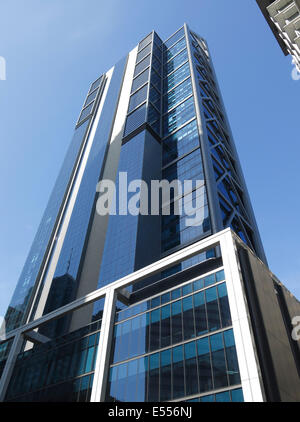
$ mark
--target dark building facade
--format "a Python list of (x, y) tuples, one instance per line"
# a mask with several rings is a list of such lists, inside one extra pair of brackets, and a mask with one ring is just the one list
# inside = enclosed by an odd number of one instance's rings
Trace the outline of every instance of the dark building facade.
[[(164, 42), (153, 30), (124, 58), (91, 85), (76, 125), (72, 141), (6, 315), (6, 338), (0, 345), (0, 400), (17, 401), (267, 401), (300, 400), (298, 392), (293, 392), (284, 378), (286, 373), (292, 372), (293, 387), (298, 387), (299, 344), (290, 338), (291, 322), (300, 306), (269, 271), (207, 44), (203, 39), (185, 25)], [(198, 182), (181, 191), (172, 190), (167, 202), (160, 204), (156, 213), (148, 215), (140, 210), (136, 213), (128, 213), (128, 203), (134, 200), (135, 191), (127, 191), (127, 185), (141, 180), (148, 186), (154, 181)], [(107, 214), (98, 213), (102, 181), (114, 182), (116, 210)], [(272, 320), (273, 311), (281, 330), (278, 342)], [(174, 211), (180, 202), (188, 205), (180, 215)], [(283, 363), (279, 357), (284, 348), (287, 358)], [(189, 221), (191, 207), (196, 217)]]

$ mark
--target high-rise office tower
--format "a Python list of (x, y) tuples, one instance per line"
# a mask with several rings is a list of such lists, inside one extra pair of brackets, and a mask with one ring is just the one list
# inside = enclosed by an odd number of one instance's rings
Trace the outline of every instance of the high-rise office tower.
[(298, 71), (300, 72), (300, 0), (256, 0), (265, 18), (276, 38), (285, 55), (291, 54)]
[[(269, 271), (215, 74), (210, 53), (204, 40), (185, 25), (164, 42), (154, 31), (146, 37), (124, 58), (91, 85), (76, 125), (74, 136), (6, 315), (6, 336), (0, 347), (0, 401), (262, 401), (299, 400), (299, 344), (291, 338), (292, 319), (300, 309), (299, 303)], [(168, 197), (157, 204), (152, 193), (145, 188), (161, 182), (177, 183), (185, 189), (171, 188)], [(112, 198), (107, 195), (111, 184), (114, 194)], [(103, 212), (103, 203), (111, 212)], [(184, 203), (183, 212), (176, 211)], [(151, 203), (151, 212), (144, 206)]]

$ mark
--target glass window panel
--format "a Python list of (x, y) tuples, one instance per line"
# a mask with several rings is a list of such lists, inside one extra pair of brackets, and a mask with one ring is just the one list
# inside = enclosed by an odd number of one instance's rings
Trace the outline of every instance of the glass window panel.
[(204, 281), (205, 280), (202, 279), (198, 280), (193, 283), (193, 287), (194, 291), (196, 291), (201, 290), (204, 286)]
[(194, 313), (193, 306), (193, 300), (192, 295), (188, 297), (183, 299), (182, 304), (183, 302), (183, 324), (184, 340), (186, 340), (195, 337)]
[(199, 146), (199, 136), (198, 132), (197, 123), (195, 119), (194, 121), (185, 126), (181, 129), (176, 132), (168, 138), (164, 140), (163, 145), (163, 165), (166, 165), (171, 162), (177, 159), (191, 151)]
[(164, 69), (164, 75), (167, 75), (172, 72), (185, 62), (188, 58), (187, 50), (186, 49), (184, 50), (175, 56), (175, 57), (165, 64)]
[(220, 388), (224, 387), (228, 385), (227, 371), (226, 364), (222, 334), (217, 334), (210, 337), (211, 348), (212, 352), (212, 360), (214, 379), (214, 388)]
[(207, 313), (208, 323), (208, 327), (210, 331), (218, 330), (221, 326), (220, 319), (218, 302), (217, 297), (217, 292), (216, 288), (211, 288), (207, 290), (206, 291)]
[(174, 56), (180, 51), (184, 48), (186, 47), (186, 41), (184, 36), (182, 39), (181, 39), (175, 44), (165, 52), (165, 60), (169, 60), (170, 59)]
[(170, 294), (169, 292), (161, 296), (161, 303), (164, 304), (169, 302), (170, 300)]
[(208, 338), (204, 338), (197, 341), (198, 360), (199, 376), (199, 380), (200, 392), (205, 392), (210, 390), (213, 388), (212, 377), (212, 371), (211, 364)]
[(230, 395), (228, 391), (227, 391), (225, 392), (224, 392), (216, 394), (215, 399), (216, 397), (216, 402), (228, 402), (232, 401), (230, 399)]
[(213, 395), (206, 395), (208, 396), (201, 397), (200, 400), (202, 402), (214, 402), (215, 400), (215, 396)]
[(148, 88), (148, 84), (142, 88), (130, 97), (129, 107), (128, 111), (130, 112), (143, 102), (146, 100), (147, 96)]
[(133, 92), (135, 91), (147, 82), (148, 82), (149, 76), (149, 68), (148, 68), (133, 80), (132, 88), (131, 92)]
[(90, 94), (87, 98), (85, 104), (85, 106), (92, 102), (96, 97), (98, 93), (98, 90), (96, 90)]
[(186, 101), (174, 109), (164, 117), (163, 122), (164, 137), (174, 131), (195, 116), (195, 110), (193, 96)]
[(161, 96), (159, 92), (151, 85), (150, 87), (149, 98), (150, 101), (160, 112), (161, 108)]
[(201, 292), (194, 295), (195, 317), (196, 331), (196, 335), (200, 335), (205, 334), (208, 330), (208, 329), (205, 300), (205, 292)]
[(138, 367), (137, 384), (136, 397), (136, 401), (141, 402), (142, 402), (146, 401), (147, 397), (147, 383), (148, 363), (148, 357), (138, 359)]
[(160, 400), (159, 399), (159, 353), (150, 356), (149, 359), (150, 368), (149, 373), (149, 384), (148, 401), (153, 402)]
[(244, 402), (244, 398), (242, 389), (240, 388), (241, 389), (236, 389), (231, 391), (231, 396), (232, 402)]
[(216, 282), (215, 278), (215, 274), (212, 274), (204, 278), (204, 283), (205, 287), (213, 284)]
[(190, 75), (190, 71), (189, 62), (187, 62), (181, 66), (174, 72), (169, 75), (165, 78), (164, 79), (163, 87), (164, 89), (164, 93), (165, 93), (181, 82)]
[(152, 41), (152, 33), (149, 34), (149, 35), (142, 40), (139, 44), (139, 51), (141, 50)]
[(161, 352), (161, 363), (160, 384), (160, 401), (166, 401), (171, 399), (171, 395), (172, 393), (171, 389), (172, 387), (171, 366), (171, 349)]
[(182, 287), (182, 295), (184, 296), (188, 294), (192, 293), (192, 285), (191, 283)]
[(96, 80), (92, 85), (90, 89), (90, 93), (91, 92), (97, 88), (97, 86), (98, 88), (100, 84), (102, 79), (102, 76)]
[(161, 78), (157, 72), (153, 69), (152, 68), (151, 77), (151, 84), (159, 91), (161, 91)]
[(224, 270), (222, 270), (216, 273), (216, 281), (219, 282), (225, 280), (225, 275)]
[(219, 303), (220, 309), (220, 313), (222, 325), (224, 327), (231, 325), (231, 316), (229, 303), (227, 293), (226, 284), (224, 283), (218, 286)]
[(126, 136), (132, 132), (144, 123), (145, 123), (146, 117), (146, 105), (144, 104), (127, 117), (126, 125), (125, 127), (124, 136)]
[(165, 40), (164, 45), (168, 48), (172, 46), (174, 44), (181, 38), (184, 36), (184, 28), (182, 28), (178, 31), (171, 37), (166, 41)]
[(148, 56), (144, 58), (141, 62), (137, 64), (135, 68), (134, 77), (135, 77), (139, 74), (150, 65), (151, 58), (151, 54), (148, 55)]
[(175, 347), (172, 351), (173, 357), (173, 363), (172, 367), (173, 371), (173, 398), (177, 398), (182, 397), (185, 395), (184, 386), (184, 376), (183, 355), (183, 347), (181, 346), (177, 346), (179, 347)]
[(170, 305), (168, 305), (161, 308), (161, 347), (165, 347), (170, 345), (171, 343), (171, 319), (170, 321), (171, 310)]
[(80, 118), (78, 123), (82, 121), (88, 116), (92, 113), (92, 108), (93, 110), (94, 103), (91, 103), (91, 104), (84, 108), (81, 113)]
[(149, 44), (142, 50), (137, 54), (137, 63), (139, 62), (146, 56), (151, 52), (152, 47), (152, 43)]
[(192, 94), (192, 90), (191, 79), (189, 78), (183, 82), (174, 88), (174, 89), (164, 96), (163, 101), (164, 112), (166, 112), (177, 104), (179, 103)]
[(171, 294), (172, 300), (176, 299), (181, 297), (181, 289), (179, 288), (177, 289), (172, 291)]

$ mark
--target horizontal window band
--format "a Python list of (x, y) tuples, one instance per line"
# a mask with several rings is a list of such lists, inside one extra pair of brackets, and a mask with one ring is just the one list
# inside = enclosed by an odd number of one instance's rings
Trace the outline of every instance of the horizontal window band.
[(161, 143), (161, 139), (159, 136), (152, 128), (149, 124), (150, 123), (146, 122), (144, 123), (132, 132), (123, 138), (122, 143), (122, 145), (126, 144), (128, 142), (133, 138), (143, 131), (146, 130), (155, 138), (157, 142)]

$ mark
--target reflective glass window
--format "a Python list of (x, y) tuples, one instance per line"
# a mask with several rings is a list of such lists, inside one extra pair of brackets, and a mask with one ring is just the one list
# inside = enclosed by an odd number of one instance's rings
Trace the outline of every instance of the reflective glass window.
[(195, 110), (193, 96), (186, 101), (174, 109), (163, 118), (164, 137), (174, 131), (181, 126), (186, 122), (195, 116)]
[(173, 35), (166, 41), (164, 43), (167, 48), (171, 47), (174, 44), (181, 38), (183, 37), (185, 32), (184, 33), (184, 28), (182, 28)]
[(132, 92), (136, 91), (139, 88), (147, 82), (149, 78), (149, 68), (148, 68), (133, 80), (132, 88)]
[(184, 48), (186, 47), (186, 41), (184, 36), (181, 40), (180, 40), (165, 52), (165, 60), (169, 60), (170, 59), (180, 51)]
[(146, 106), (145, 104), (143, 105), (137, 109), (127, 117), (124, 134), (124, 136), (126, 136), (132, 132), (144, 123), (146, 119)]
[(184, 50), (175, 56), (175, 57), (165, 64), (164, 69), (164, 75), (167, 75), (172, 72), (185, 62), (188, 58), (188, 54), (186, 49)]
[(128, 111), (130, 112), (135, 109), (135, 108), (146, 100), (147, 96), (148, 88), (148, 84), (142, 88), (130, 97), (129, 107)]
[(134, 76), (135, 77), (139, 74), (150, 65), (151, 57), (150, 53), (148, 56), (143, 59), (140, 63), (136, 65), (135, 69)]
[(187, 61), (186, 63), (181, 66), (174, 72), (164, 78), (164, 84), (163, 82), (164, 88), (164, 92), (166, 92), (173, 88), (174, 86), (178, 84), (190, 75), (190, 71), (189, 62)]

